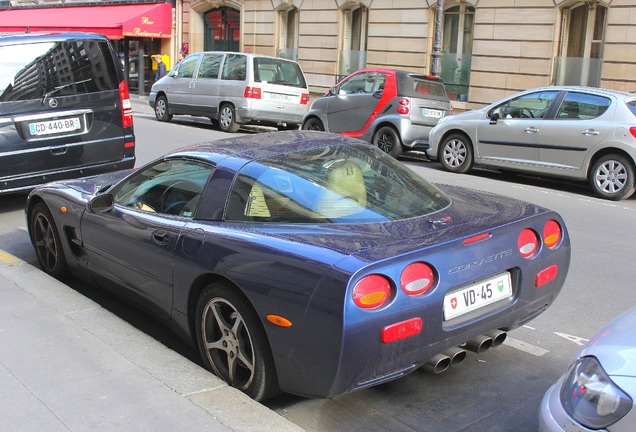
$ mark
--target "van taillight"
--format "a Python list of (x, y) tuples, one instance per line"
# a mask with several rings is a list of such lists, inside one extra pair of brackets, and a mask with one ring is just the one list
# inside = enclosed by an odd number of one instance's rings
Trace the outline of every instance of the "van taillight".
[(304, 105), (308, 104), (310, 99), (310, 95), (308, 94), (302, 94), (300, 104)]
[(247, 98), (261, 99), (261, 89), (258, 87), (251, 87), (249, 86), (245, 88), (244, 93), (244, 97)]
[(119, 83), (119, 89), (120, 101), (122, 109), (122, 123), (124, 128), (133, 126), (133, 115), (132, 106), (129, 94), (129, 90), (125, 79)]

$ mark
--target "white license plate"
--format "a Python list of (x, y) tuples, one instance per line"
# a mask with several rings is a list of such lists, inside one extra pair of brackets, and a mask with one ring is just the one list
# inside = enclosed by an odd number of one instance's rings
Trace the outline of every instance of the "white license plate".
[(443, 112), (444, 111), (438, 110), (423, 108), (422, 111), (422, 115), (426, 117), (442, 118)]
[(270, 94), (270, 99), (285, 101), (290, 101), (292, 100), (291, 96), (285, 94), (271, 93)]
[(57, 120), (37, 122), (28, 124), (31, 135), (37, 136), (42, 135), (46, 135), (64, 133), (75, 131), (81, 129), (80, 119), (77, 117), (69, 118)]
[(446, 295), (444, 299), (444, 316), (445, 320), (451, 319), (483, 307), (498, 301), (512, 296), (512, 287), (510, 273), (506, 272), (491, 278), (466, 287)]

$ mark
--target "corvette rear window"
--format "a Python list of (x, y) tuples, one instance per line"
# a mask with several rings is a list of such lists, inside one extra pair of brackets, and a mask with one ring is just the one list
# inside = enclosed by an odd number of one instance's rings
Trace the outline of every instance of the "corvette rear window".
[(238, 221), (292, 223), (364, 223), (402, 220), (439, 211), (450, 204), (450, 199), (438, 189), (396, 160), (369, 145), (353, 145), (349, 144), (284, 154), (259, 160), (246, 165), (241, 171), (232, 189), (226, 213), (226, 221)]

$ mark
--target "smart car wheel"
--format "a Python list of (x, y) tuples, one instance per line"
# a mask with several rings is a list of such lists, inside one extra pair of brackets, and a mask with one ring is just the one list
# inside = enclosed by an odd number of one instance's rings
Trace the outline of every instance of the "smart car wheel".
[(602, 157), (594, 163), (589, 176), (589, 180), (593, 189), (597, 196), (601, 198), (613, 200), (619, 200), (624, 199), (632, 195), (634, 191), (634, 168), (632, 162), (620, 155), (610, 154)]
[(236, 288), (224, 283), (214, 283), (205, 288), (198, 300), (196, 312), (196, 331), (199, 348), (205, 365), (230, 385), (242, 391), (257, 401), (261, 401), (273, 396), (279, 391), (277, 379), (272, 356), (265, 333), (252, 308)]
[(303, 123), (302, 128), (303, 130), (324, 131), (325, 131), (324, 125), (322, 123), (318, 118), (312, 117), (307, 120)]
[(472, 168), (473, 162), (473, 152), (471, 144), (466, 136), (459, 134), (452, 134), (443, 140), (440, 150), (439, 159), (442, 165), (445, 170), (457, 173), (466, 173)]
[(43, 271), (56, 278), (61, 279), (68, 275), (68, 270), (67, 265), (63, 251), (60, 237), (54, 222), (53, 216), (47, 206), (42, 202), (35, 204), (29, 222), (31, 240), (34, 246), (39, 264)]
[(157, 120), (165, 122), (172, 120), (172, 116), (170, 113), (169, 115), (167, 98), (165, 96), (161, 96), (156, 99), (155, 105), (155, 115)]
[(402, 153), (402, 145), (400, 137), (396, 130), (389, 126), (383, 126), (375, 132), (372, 139), (372, 143), (390, 156), (397, 157)]
[(223, 104), (219, 112), (219, 121), (218, 119), (220, 129), (225, 132), (232, 133), (238, 131), (240, 125), (235, 122), (235, 114), (234, 107), (230, 104)]

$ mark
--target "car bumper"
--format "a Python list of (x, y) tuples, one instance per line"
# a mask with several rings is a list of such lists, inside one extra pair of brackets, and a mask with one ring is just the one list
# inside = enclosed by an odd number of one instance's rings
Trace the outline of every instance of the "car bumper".
[(290, 124), (301, 124), (308, 109), (307, 105), (273, 105), (270, 103), (265, 103), (261, 104), (252, 104), (252, 106), (247, 108), (236, 107), (235, 112), (237, 123), (244, 124), (252, 123), (269, 125)]

